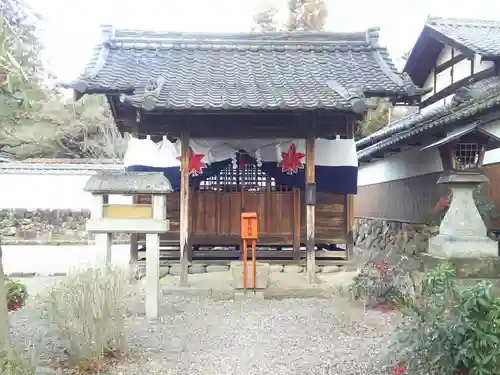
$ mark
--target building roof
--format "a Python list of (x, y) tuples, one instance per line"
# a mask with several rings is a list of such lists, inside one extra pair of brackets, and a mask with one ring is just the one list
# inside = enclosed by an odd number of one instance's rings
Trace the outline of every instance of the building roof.
[(426, 80), (434, 67), (437, 60), (446, 44), (456, 49), (469, 58), (472, 58), (477, 55), (486, 60), (494, 60), (500, 57), (500, 21), (488, 20), (444, 18), (438, 17), (429, 17), (426, 22), (407, 60), (403, 71), (409, 75), (414, 83), (418, 86), (423, 86)]
[(471, 51), (484, 57), (490, 57), (492, 58), (500, 56), (500, 20), (457, 19), (451, 18), (430, 17), (427, 21), (426, 26), (436, 31), (460, 45), (465, 47)]
[(500, 77), (494, 76), (461, 89), (454, 95), (452, 101), (444, 106), (420, 111), (393, 122), (376, 132), (356, 142), (358, 160), (362, 161), (370, 159), (376, 153), (383, 152), (398, 144), (407, 142), (412, 138), (420, 135), (425, 132), (429, 132), (439, 127), (443, 127), (466, 119), (470, 121), (488, 110), (496, 107), (500, 105)]
[(315, 108), (336, 109), (353, 109), (352, 100), (360, 96), (387, 96), (403, 102), (420, 96), (421, 92), (408, 77), (397, 72), (385, 48), (379, 46), (377, 28), (358, 33), (294, 32), (222, 34), (163, 32), (132, 30), (114, 30), (103, 27), (103, 43), (98, 46), (83, 73), (77, 80), (66, 85), (80, 94), (105, 93), (124, 93), (122, 99), (135, 107), (147, 110), (206, 109), (311, 109)]

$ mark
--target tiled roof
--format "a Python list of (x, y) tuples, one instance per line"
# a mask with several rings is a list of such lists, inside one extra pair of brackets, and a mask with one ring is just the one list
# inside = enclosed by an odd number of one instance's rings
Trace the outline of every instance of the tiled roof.
[(440, 33), (448, 38), (478, 54), (484, 56), (493, 57), (500, 56), (500, 21), (495, 20), (460, 19), (432, 17), (427, 20), (426, 26)]
[(148, 110), (165, 109), (307, 109), (317, 108), (338, 109), (351, 109), (352, 99), (358, 96), (387, 96), (404, 100), (422, 94), (408, 77), (397, 72), (386, 50), (378, 45), (378, 31), (374, 29), (358, 33), (332, 33), (326, 32), (211, 34), (202, 34), (121, 30), (109, 31), (102, 45), (98, 47), (83, 74), (75, 81), (65, 86), (84, 94), (119, 92), (126, 93), (123, 98), (134, 106)]
[(500, 105), (500, 77), (496, 76), (478, 82), (460, 90), (455, 94), (451, 102), (444, 106), (421, 111), (396, 121), (366, 137), (356, 142), (358, 160), (362, 160), (369, 159), (374, 153), (386, 150), (392, 146), (422, 133), (440, 126), (445, 126), (457, 121), (476, 116), (487, 110)]

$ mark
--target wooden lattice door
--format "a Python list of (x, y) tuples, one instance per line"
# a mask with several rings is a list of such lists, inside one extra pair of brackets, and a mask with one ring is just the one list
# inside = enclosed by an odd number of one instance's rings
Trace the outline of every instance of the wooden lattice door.
[(196, 214), (193, 224), (195, 233), (213, 234), (219, 236), (239, 236), (241, 211), (256, 212), (259, 220), (259, 232), (263, 241), (282, 243), (285, 239), (289, 240), (292, 232), (293, 224), (293, 195), (289, 187), (276, 184), (275, 180), (266, 174), (256, 164), (247, 164), (243, 167), (234, 168), (230, 164), (217, 175), (200, 182), (199, 189), (196, 193)]

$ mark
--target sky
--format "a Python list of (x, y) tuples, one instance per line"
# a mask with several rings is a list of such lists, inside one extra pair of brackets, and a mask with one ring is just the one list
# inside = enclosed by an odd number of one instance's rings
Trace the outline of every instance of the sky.
[[(100, 25), (105, 24), (112, 25), (116, 28), (150, 29), (168, 31), (221, 32), (247, 32), (252, 28), (254, 15), (264, 0), (142, 0), (138, 1), (126, 0), (29, 0), (33, 7), (43, 14), (45, 19), (42, 37), (46, 47), (45, 57), (49, 67), (59, 80), (67, 81), (73, 79), (81, 72), (89, 57), (92, 47), (100, 41)], [(381, 28), (380, 44), (387, 47), (392, 58), (396, 60), (411, 48), (421, 30), (428, 15), (446, 17), (493, 19), (500, 19), (500, 7), (492, 7), (492, 0), (477, 0), (473, 2), (448, 0), (377, 0), (360, 0), (354, 1), (328, 0), (329, 12), (326, 31), (360, 31), (375, 26)], [(266, 0), (275, 1), (278, 6), (285, 6), (287, 0)]]

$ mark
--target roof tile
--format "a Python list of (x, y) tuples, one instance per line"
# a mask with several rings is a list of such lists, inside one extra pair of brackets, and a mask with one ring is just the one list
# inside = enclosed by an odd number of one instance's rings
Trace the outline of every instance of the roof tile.
[(492, 57), (500, 56), (500, 21), (496, 20), (460, 19), (448, 18), (432, 17), (428, 19), (426, 26), (431, 28), (480, 55)]

